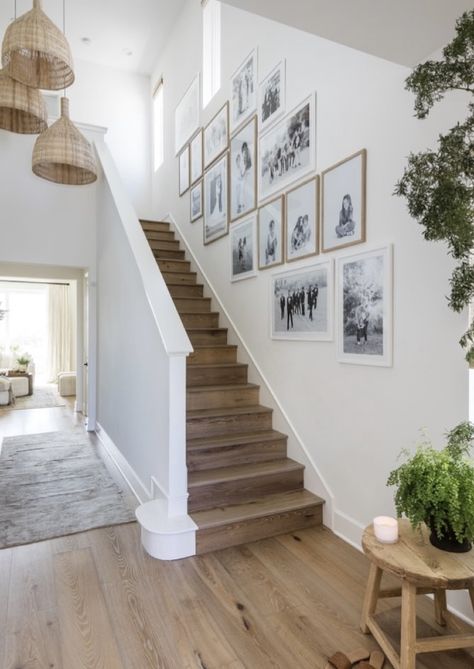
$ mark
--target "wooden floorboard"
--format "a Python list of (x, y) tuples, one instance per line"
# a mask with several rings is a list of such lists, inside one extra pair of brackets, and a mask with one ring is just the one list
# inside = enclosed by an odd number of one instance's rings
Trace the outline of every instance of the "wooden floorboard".
[[(324, 669), (326, 656), (338, 650), (348, 651), (357, 646), (376, 648), (374, 639), (359, 632), (359, 620), (368, 568), (367, 558), (323, 528), (315, 528), (175, 562), (161, 562), (148, 557), (140, 546), (138, 526), (129, 524), (0, 551), (0, 613), (0, 667), (8, 669)], [(416, 669), (473, 669), (474, 656), (464, 650), (419, 656)], [(377, 620), (385, 628), (396, 647), (400, 613), (399, 600), (383, 600)], [(418, 632), (423, 637), (443, 632), (435, 623), (433, 602), (426, 598), (418, 598)]]

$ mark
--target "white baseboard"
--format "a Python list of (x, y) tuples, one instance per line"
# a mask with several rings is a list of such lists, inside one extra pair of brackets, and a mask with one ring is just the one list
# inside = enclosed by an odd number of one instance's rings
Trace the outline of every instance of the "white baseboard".
[(324, 518), (324, 524), (332, 530), (334, 525), (334, 495), (293, 423), (286, 412), (260, 366), (249, 349), (243, 336), (222, 302), (219, 298), (215, 288), (187, 242), (179, 226), (171, 213), (167, 213), (158, 220), (172, 223), (178, 231), (187, 251), (195, 264), (219, 306), (219, 309), (226, 318), (232, 329), (270, 396), (274, 405), (288, 427), (295, 441), (303, 452), (307, 460), (316, 475), (318, 485), (311, 491), (325, 499), (326, 503), (323, 510)]
[(333, 532), (347, 543), (348, 543), (359, 551), (362, 551), (361, 542), (362, 535), (365, 528), (362, 524), (338, 509), (334, 509), (334, 513), (333, 515), (334, 521)]
[(140, 503), (140, 505), (152, 499), (151, 494), (113, 441), (101, 425), (97, 421), (95, 432), (109, 455), (121, 473), (128, 485), (130, 489)]

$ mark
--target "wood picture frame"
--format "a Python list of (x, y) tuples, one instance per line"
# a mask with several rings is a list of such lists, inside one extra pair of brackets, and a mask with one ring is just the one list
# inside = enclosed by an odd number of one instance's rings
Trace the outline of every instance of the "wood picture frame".
[(236, 131), (243, 124), (257, 111), (258, 83), (258, 51), (255, 47), (241, 63), (231, 76), (230, 95), (230, 127), (232, 132)]
[(191, 140), (189, 144), (190, 150), (190, 185), (194, 185), (196, 183), (202, 178), (204, 170), (203, 140), (203, 130), (201, 127), (199, 130)]
[(189, 150), (189, 145), (185, 145), (187, 146), (180, 152), (178, 157), (179, 171), (179, 197), (183, 196), (190, 188), (190, 173)]
[(229, 147), (230, 134), (229, 127), (229, 102), (227, 101), (216, 113), (205, 127), (203, 133), (203, 151), (204, 169), (210, 167)]
[(230, 219), (233, 223), (257, 209), (257, 116), (254, 115), (232, 135), (230, 142)]
[(206, 246), (229, 233), (229, 154), (227, 151), (220, 159), (214, 162), (204, 174), (203, 183), (203, 210), (204, 215), (203, 236), (203, 242)]
[(174, 117), (175, 125), (175, 156), (179, 153), (183, 147), (191, 138), (199, 127), (200, 113), (201, 106), (200, 101), (200, 75), (198, 73), (191, 82), (175, 109)]
[(202, 179), (190, 187), (190, 219), (191, 223), (203, 217), (203, 181)]
[(286, 262), (293, 262), (317, 255), (319, 251), (319, 176), (317, 175), (295, 186), (285, 194), (285, 258)]
[[(267, 202), (258, 209), (258, 223), (257, 227), (258, 249), (258, 270), (265, 270), (283, 264), (285, 256), (285, 214), (284, 195), (280, 195)], [(274, 230), (271, 229), (271, 222), (273, 222)]]

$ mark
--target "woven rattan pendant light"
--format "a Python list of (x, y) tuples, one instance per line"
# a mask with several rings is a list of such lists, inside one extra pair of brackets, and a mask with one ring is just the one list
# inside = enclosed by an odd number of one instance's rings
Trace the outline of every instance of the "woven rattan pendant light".
[(69, 100), (63, 96), (61, 100), (61, 117), (37, 138), (33, 151), (32, 168), (36, 175), (50, 181), (62, 184), (75, 185), (84, 185), (92, 183), (97, 180), (97, 170), (96, 163), (91, 145), (69, 119)]
[(47, 121), (48, 117), (46, 105), (40, 91), (26, 86), (12, 79), (4, 70), (0, 70), (0, 128), (19, 134), (39, 134), (47, 128)]
[(71, 52), (64, 34), (47, 16), (41, 8), (41, 0), (33, 0), (33, 9), (11, 23), (6, 31), (2, 46), (2, 63), (4, 68), (12, 78), (28, 86), (40, 89), (53, 90), (58, 90), (69, 87), (74, 81), (74, 76)]

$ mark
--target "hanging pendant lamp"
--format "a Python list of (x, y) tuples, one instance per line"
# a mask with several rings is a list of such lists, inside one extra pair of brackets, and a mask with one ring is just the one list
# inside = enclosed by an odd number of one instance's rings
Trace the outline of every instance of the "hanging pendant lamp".
[(6, 30), (2, 46), (2, 64), (12, 78), (28, 86), (40, 89), (57, 90), (69, 87), (74, 81), (74, 76), (71, 52), (65, 36), (61, 31), (46, 15), (41, 8), (41, 0), (33, 0), (33, 9), (11, 23)]
[(37, 176), (56, 183), (72, 185), (84, 185), (92, 183), (97, 180), (97, 169), (95, 159), (91, 145), (69, 119), (69, 100), (64, 96), (61, 100), (61, 117), (49, 128), (42, 133), (36, 140), (33, 152), (32, 167), (33, 171)]
[(4, 70), (0, 70), (0, 128), (19, 134), (38, 134), (44, 131), (47, 127), (48, 114), (45, 102), (40, 91), (26, 86), (12, 79)]

